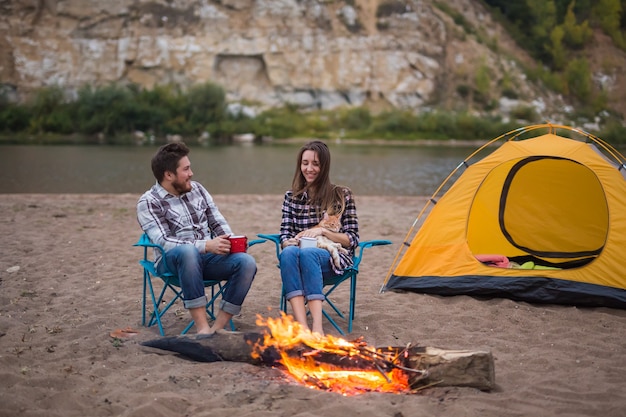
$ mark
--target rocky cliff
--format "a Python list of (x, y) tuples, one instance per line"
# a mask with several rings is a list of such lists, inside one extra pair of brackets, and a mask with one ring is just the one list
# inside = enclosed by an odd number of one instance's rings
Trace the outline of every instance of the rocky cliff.
[[(272, 106), (290, 103), (306, 108), (330, 109), (346, 105), (364, 105), (376, 110), (388, 108), (476, 107), (475, 93), (480, 90), (482, 100), (497, 103), (497, 111), (505, 113), (515, 106), (532, 106), (542, 118), (558, 121), (565, 106), (561, 98), (526, 80), (520, 64), (531, 64), (530, 60), (494, 21), (478, 0), (455, 0), (441, 1), (446, 7), (435, 7), (434, 1), (364, 0), (163, 0), (0, 0), (0, 83), (19, 97), (45, 85), (59, 85), (71, 93), (84, 84), (135, 83), (149, 88), (157, 84), (174, 83), (184, 86), (209, 81), (221, 84), (227, 91), (229, 100)], [(616, 84), (619, 74), (611, 73), (602, 80)], [(501, 98), (504, 90), (513, 90), (508, 99)], [(464, 18), (461, 24), (454, 17), (456, 13)]]

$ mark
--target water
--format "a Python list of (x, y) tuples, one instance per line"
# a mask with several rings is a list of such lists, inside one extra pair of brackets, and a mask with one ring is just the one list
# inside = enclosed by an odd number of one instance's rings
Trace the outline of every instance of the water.
[[(0, 149), (0, 164), (5, 179), (0, 183), (0, 193), (142, 193), (154, 183), (149, 161), (157, 148), (150, 146), (139, 147), (125, 146), (75, 146), (2, 145)], [(332, 156), (331, 179), (334, 183), (348, 185), (356, 195), (430, 195), (449, 173), (472, 151), (474, 147), (351, 145), (329, 144)], [(212, 194), (281, 194), (290, 187), (295, 168), (299, 145), (261, 144), (192, 147), (190, 157), (195, 180), (203, 183)]]

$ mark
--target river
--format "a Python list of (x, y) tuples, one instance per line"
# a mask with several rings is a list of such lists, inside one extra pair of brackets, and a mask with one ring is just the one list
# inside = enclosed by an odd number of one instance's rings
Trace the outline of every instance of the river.
[[(155, 146), (3, 145), (0, 148), (0, 161), (5, 177), (0, 184), (0, 193), (142, 193), (154, 183), (149, 161), (156, 150)], [(331, 180), (335, 183), (349, 186), (356, 195), (431, 195), (444, 178), (475, 148), (460, 146), (401, 146), (329, 144), (332, 156), (331, 169)], [(299, 145), (269, 144), (235, 144), (192, 148), (190, 155), (194, 179), (204, 184), (212, 194), (281, 194), (290, 187), (295, 168)]]

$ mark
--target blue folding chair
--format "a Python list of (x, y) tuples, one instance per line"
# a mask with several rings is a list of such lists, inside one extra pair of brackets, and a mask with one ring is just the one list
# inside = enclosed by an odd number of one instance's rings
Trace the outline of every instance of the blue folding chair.
[[(346, 281), (350, 282), (349, 308), (347, 320), (348, 324), (347, 329), (348, 333), (352, 333), (353, 322), (355, 315), (356, 290), (357, 276), (359, 272), (359, 266), (362, 259), (364, 250), (369, 247), (392, 244), (390, 240), (369, 240), (360, 242), (353, 257), (353, 265), (345, 270), (343, 274), (324, 279), (324, 295), (327, 303), (341, 319), (346, 320), (345, 316), (336, 305), (329, 298), (330, 294), (336, 290), (340, 284)], [(257, 234), (257, 237), (274, 242), (276, 249), (276, 254), (279, 260), (281, 248), (279, 234)], [(344, 331), (325, 309), (321, 310), (325, 317), (341, 335), (345, 335)], [(287, 313), (287, 302), (283, 286), (281, 293), (280, 307), (283, 312)]]
[[(155, 248), (161, 252), (161, 256), (165, 256), (165, 251), (163, 247), (152, 242), (145, 232), (133, 246), (143, 247), (143, 258), (139, 262), (143, 270), (142, 326), (150, 327), (157, 323), (161, 336), (165, 335), (162, 320), (163, 316), (177, 300), (182, 299), (183, 295), (178, 277), (173, 273), (168, 271), (162, 274), (157, 273), (155, 264), (149, 253), (151, 248)], [(214, 306), (217, 299), (227, 287), (229, 281), (222, 282), (218, 280), (206, 280), (202, 282), (206, 288), (211, 288), (211, 292), (206, 305), (206, 309), (207, 313), (212, 320), (215, 320)], [(154, 289), (153, 278), (159, 278), (164, 283), (157, 298)], [(149, 291), (153, 310), (148, 320), (146, 316), (147, 306), (147, 297)], [(186, 334), (194, 325), (193, 319), (185, 328), (181, 334)], [(248, 246), (252, 246), (265, 241), (264, 239), (249, 241)], [(163, 307), (164, 299), (169, 293), (168, 289), (172, 292), (171, 298)], [(234, 324), (231, 318), (230, 323), (231, 330), (235, 330)]]

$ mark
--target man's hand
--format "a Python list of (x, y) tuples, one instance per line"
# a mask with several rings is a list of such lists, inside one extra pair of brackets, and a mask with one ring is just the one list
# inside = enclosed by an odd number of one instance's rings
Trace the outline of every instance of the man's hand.
[(220, 255), (227, 255), (230, 253), (231, 245), (229, 238), (228, 240), (228, 235), (222, 235), (214, 238), (214, 239), (206, 241), (205, 248), (206, 252), (215, 254)]

